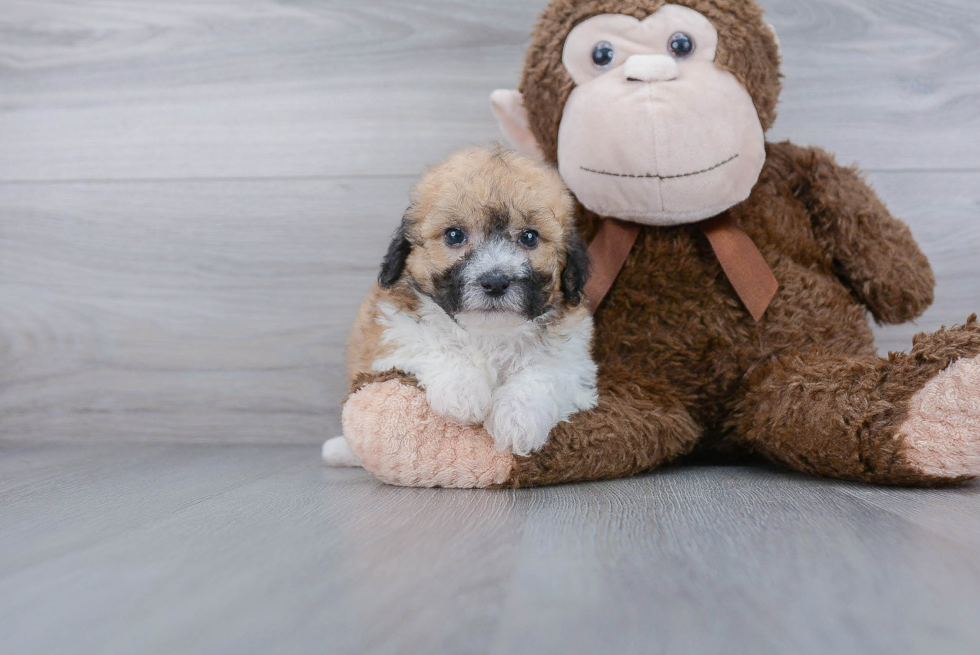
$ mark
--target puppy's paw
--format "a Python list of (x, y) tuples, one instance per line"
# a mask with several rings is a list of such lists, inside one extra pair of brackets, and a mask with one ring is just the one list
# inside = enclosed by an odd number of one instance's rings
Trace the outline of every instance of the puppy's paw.
[(335, 467), (360, 467), (361, 465), (357, 458), (351, 450), (348, 443), (344, 437), (336, 437), (327, 440), (323, 445), (321, 453), (323, 460), (328, 466)]
[(426, 397), (431, 409), (440, 416), (464, 425), (469, 424), (477, 425), (484, 422), (492, 406), (492, 391), (488, 381), (479, 371), (462, 370), (451, 376), (444, 376), (439, 379), (422, 381), (426, 391)]
[(551, 430), (557, 422), (549, 403), (537, 401), (533, 398), (509, 394), (502, 394), (494, 399), (494, 405), (484, 425), (485, 429), (494, 439), (496, 447), (501, 450), (509, 449), (516, 455), (525, 456), (543, 447), (547, 441)]

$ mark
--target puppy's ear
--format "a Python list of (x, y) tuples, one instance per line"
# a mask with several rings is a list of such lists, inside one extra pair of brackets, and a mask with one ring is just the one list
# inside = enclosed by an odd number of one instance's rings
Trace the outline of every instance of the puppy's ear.
[(406, 215), (395, 232), (382, 263), (378, 280), (381, 288), (389, 288), (397, 282), (403, 272), (412, 247), (408, 237), (409, 221)]
[(561, 278), (561, 291), (571, 306), (578, 306), (583, 299), (585, 287), (591, 273), (591, 261), (587, 246), (577, 233), (569, 238), (566, 247), (566, 262)]

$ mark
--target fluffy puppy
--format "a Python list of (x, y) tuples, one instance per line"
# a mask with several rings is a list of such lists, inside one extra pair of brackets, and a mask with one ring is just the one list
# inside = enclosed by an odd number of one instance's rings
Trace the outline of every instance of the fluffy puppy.
[[(501, 148), (472, 147), (457, 152), (425, 174), (413, 189), (410, 205), (385, 255), (378, 282), (362, 305), (348, 344), (348, 373), (351, 380), (363, 372), (397, 369), (416, 376), (434, 412), (462, 424), (483, 424), (499, 448), (525, 455), (544, 446), (552, 428), (575, 412), (590, 409), (597, 403), (596, 367), (591, 358), (592, 320), (582, 297), (589, 270), (588, 251), (574, 229), (574, 201), (555, 170), (524, 156)], [(324, 444), (324, 459), (332, 465), (356, 465), (356, 460), (341, 436)]]

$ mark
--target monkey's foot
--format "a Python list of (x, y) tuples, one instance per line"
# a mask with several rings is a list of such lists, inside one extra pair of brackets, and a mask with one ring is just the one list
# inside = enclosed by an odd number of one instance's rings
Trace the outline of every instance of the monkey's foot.
[(980, 355), (956, 361), (939, 373), (910, 399), (907, 417), (899, 429), (899, 433), (904, 439), (907, 446), (906, 456), (912, 465), (928, 476), (955, 480), (980, 477)]
[(365, 469), (380, 480), (392, 485), (424, 487), (484, 488), (502, 484), (508, 480), (514, 467), (513, 454), (495, 450), (493, 440), (482, 427), (460, 425), (446, 420), (432, 412), (421, 389), (393, 378), (387, 381), (371, 383), (352, 394), (343, 408), (343, 430), (350, 449)]

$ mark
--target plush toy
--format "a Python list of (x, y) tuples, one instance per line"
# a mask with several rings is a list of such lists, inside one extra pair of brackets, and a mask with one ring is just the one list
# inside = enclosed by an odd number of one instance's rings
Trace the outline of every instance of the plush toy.
[(342, 422), (351, 448), (368, 471), (388, 483), (419, 486), (514, 487), (623, 477), (651, 470), (690, 452), (754, 452), (787, 467), (812, 474), (886, 484), (931, 485), (955, 483), (980, 475), (980, 324), (973, 315), (964, 325), (915, 337), (910, 353), (877, 357), (868, 318), (893, 325), (917, 318), (933, 300), (934, 275), (905, 224), (893, 218), (855, 169), (842, 168), (822, 150), (764, 141), (775, 116), (780, 84), (778, 43), (754, 0), (555, 0), (545, 9), (528, 50), (520, 92), (496, 91), (491, 103), (512, 143), (554, 164), (578, 200), (580, 226), (591, 245), (595, 273), (587, 293), (595, 314), (595, 356), (599, 369), (599, 406), (555, 427), (545, 448), (524, 458), (496, 450), (482, 427), (455, 425), (432, 414), (414, 380), (394, 370), (358, 378), (345, 405)]

